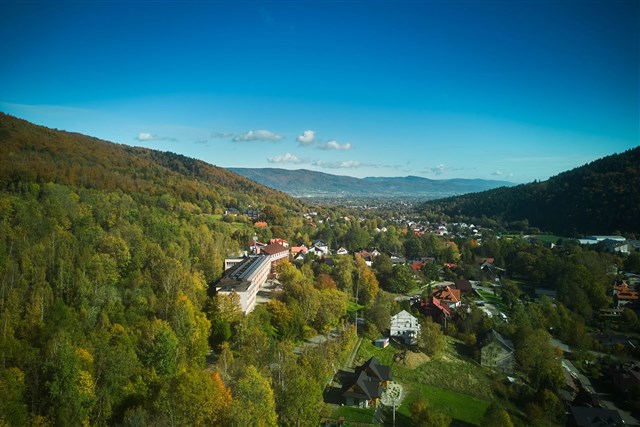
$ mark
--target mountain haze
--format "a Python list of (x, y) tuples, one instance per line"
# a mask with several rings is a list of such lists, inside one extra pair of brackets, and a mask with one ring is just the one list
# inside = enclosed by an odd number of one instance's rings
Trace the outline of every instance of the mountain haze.
[(430, 202), (425, 205), (425, 209), (444, 213), (452, 217), (462, 216), (479, 218), (483, 216), (506, 221), (519, 221), (527, 219), (531, 225), (544, 230), (572, 236), (582, 234), (610, 234), (616, 232), (636, 234), (640, 233), (640, 146), (622, 153), (611, 155), (553, 177), (545, 181), (526, 184), (510, 188), (502, 188)]
[(434, 180), (415, 176), (397, 177), (375, 177), (357, 178), (346, 176), (340, 176), (302, 169), (298, 170), (290, 170), (274, 168), (228, 168), (232, 171), (264, 185), (287, 193), (296, 197), (406, 197), (428, 199), (442, 198), (454, 195), (487, 190), (502, 186), (512, 186), (511, 182), (476, 179), (458, 179)]

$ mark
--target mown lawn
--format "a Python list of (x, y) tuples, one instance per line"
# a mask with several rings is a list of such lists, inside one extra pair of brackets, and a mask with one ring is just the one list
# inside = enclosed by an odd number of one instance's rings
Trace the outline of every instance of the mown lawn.
[(490, 402), (459, 393), (429, 385), (417, 384), (413, 383), (411, 389), (407, 390), (407, 394), (402, 404), (397, 411), (401, 414), (411, 418), (410, 408), (412, 402), (424, 397), (434, 409), (435, 408), (449, 416), (453, 419), (474, 425), (479, 425)]
[(334, 418), (337, 419), (343, 416), (346, 423), (352, 422), (357, 423), (367, 423), (373, 425), (373, 417), (375, 413), (376, 408), (371, 407), (366, 409), (353, 407), (342, 406), (338, 407), (334, 413)]
[(502, 301), (499, 296), (495, 295), (493, 292), (489, 292), (484, 290), (476, 290), (477, 293), (481, 296), (483, 300), (496, 306), (499, 310), (504, 311), (506, 307), (505, 307), (503, 302)]
[(394, 362), (394, 354), (403, 351), (392, 345), (384, 349), (376, 348), (370, 340), (363, 340), (356, 359), (356, 363), (361, 363), (374, 355), (383, 364), (391, 366), (395, 381), (403, 386), (405, 393), (405, 399), (397, 410), (399, 414), (410, 417), (410, 404), (419, 398), (426, 398), (432, 407), (443, 412), (452, 418), (473, 425), (479, 425), (486, 410), (493, 398), (492, 381), (487, 375), (485, 369), (472, 362), (461, 357), (458, 351), (461, 343), (450, 337), (446, 337), (447, 342), (443, 354), (432, 359), (414, 369), (410, 369), (400, 363)]

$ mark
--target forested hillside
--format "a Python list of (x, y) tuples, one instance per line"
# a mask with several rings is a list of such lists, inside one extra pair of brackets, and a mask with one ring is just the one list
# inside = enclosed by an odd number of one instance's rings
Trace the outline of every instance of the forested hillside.
[(287, 208), (295, 208), (299, 204), (282, 193), (266, 188), (227, 170), (201, 161), (172, 153), (116, 144), (79, 134), (48, 129), (5, 114), (0, 113), (0, 188), (11, 190), (17, 184), (26, 182), (43, 183), (50, 182), (109, 191), (144, 194), (155, 196), (168, 194), (182, 202), (193, 203), (206, 212), (221, 208), (233, 207), (243, 209), (250, 205), (256, 206), (274, 203)]
[(475, 218), (488, 217), (509, 222), (527, 219), (530, 225), (548, 231), (573, 236), (580, 234), (609, 234), (616, 232), (635, 234), (640, 233), (640, 146), (622, 153), (609, 156), (551, 178), (547, 181), (531, 183), (510, 188), (500, 188), (479, 193), (455, 197), (426, 203), (424, 209), (443, 213), (451, 217), (461, 216)]
[(50, 130), (2, 114), (0, 128), (0, 425), (228, 425), (248, 402), (242, 396), (265, 382), (263, 374), (248, 369), (234, 386), (233, 395), (218, 371), (205, 370), (205, 356), (209, 353), (211, 321), (220, 319), (206, 289), (222, 275), (223, 257), (244, 248), (255, 230), (246, 220), (223, 221), (216, 213), (225, 207), (255, 207), (270, 211), (267, 202), (279, 204), (278, 229), (287, 234), (303, 226), (299, 213), (279, 207), (298, 208), (300, 204), (286, 195), (260, 186), (223, 169), (177, 155), (118, 145), (88, 137)]

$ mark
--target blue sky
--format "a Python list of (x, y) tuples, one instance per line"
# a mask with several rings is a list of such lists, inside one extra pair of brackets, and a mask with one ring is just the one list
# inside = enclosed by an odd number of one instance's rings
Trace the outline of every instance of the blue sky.
[(262, 167), (303, 168), (359, 177), (416, 175), (431, 178), (483, 178), (525, 182), (541, 180), (596, 159), (640, 145), (640, 1), (626, 1), (482, 1), (146, 1), (0, 1), (0, 110), (45, 126), (88, 134), (115, 142), (177, 152), (225, 167)]

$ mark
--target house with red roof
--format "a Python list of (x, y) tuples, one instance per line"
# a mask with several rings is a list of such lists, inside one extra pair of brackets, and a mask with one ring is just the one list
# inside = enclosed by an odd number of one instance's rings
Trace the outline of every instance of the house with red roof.
[(443, 304), (437, 297), (432, 297), (427, 300), (421, 300), (419, 307), (420, 312), (425, 316), (431, 317), (433, 321), (439, 323), (443, 323), (447, 319), (451, 317), (451, 311), (448, 306)]
[(633, 306), (637, 304), (640, 299), (640, 293), (636, 290), (630, 287), (627, 282), (623, 282), (622, 284), (618, 285), (614, 285), (613, 290), (614, 304), (616, 308), (623, 308), (627, 306)]
[(461, 290), (451, 287), (447, 285), (437, 288), (433, 290), (433, 297), (438, 299), (442, 304), (447, 306), (450, 309), (460, 307), (461, 303)]
[(287, 240), (279, 238), (273, 238), (269, 240), (269, 244), (272, 244), (276, 243), (281, 245), (288, 249), (289, 245), (289, 244)]

